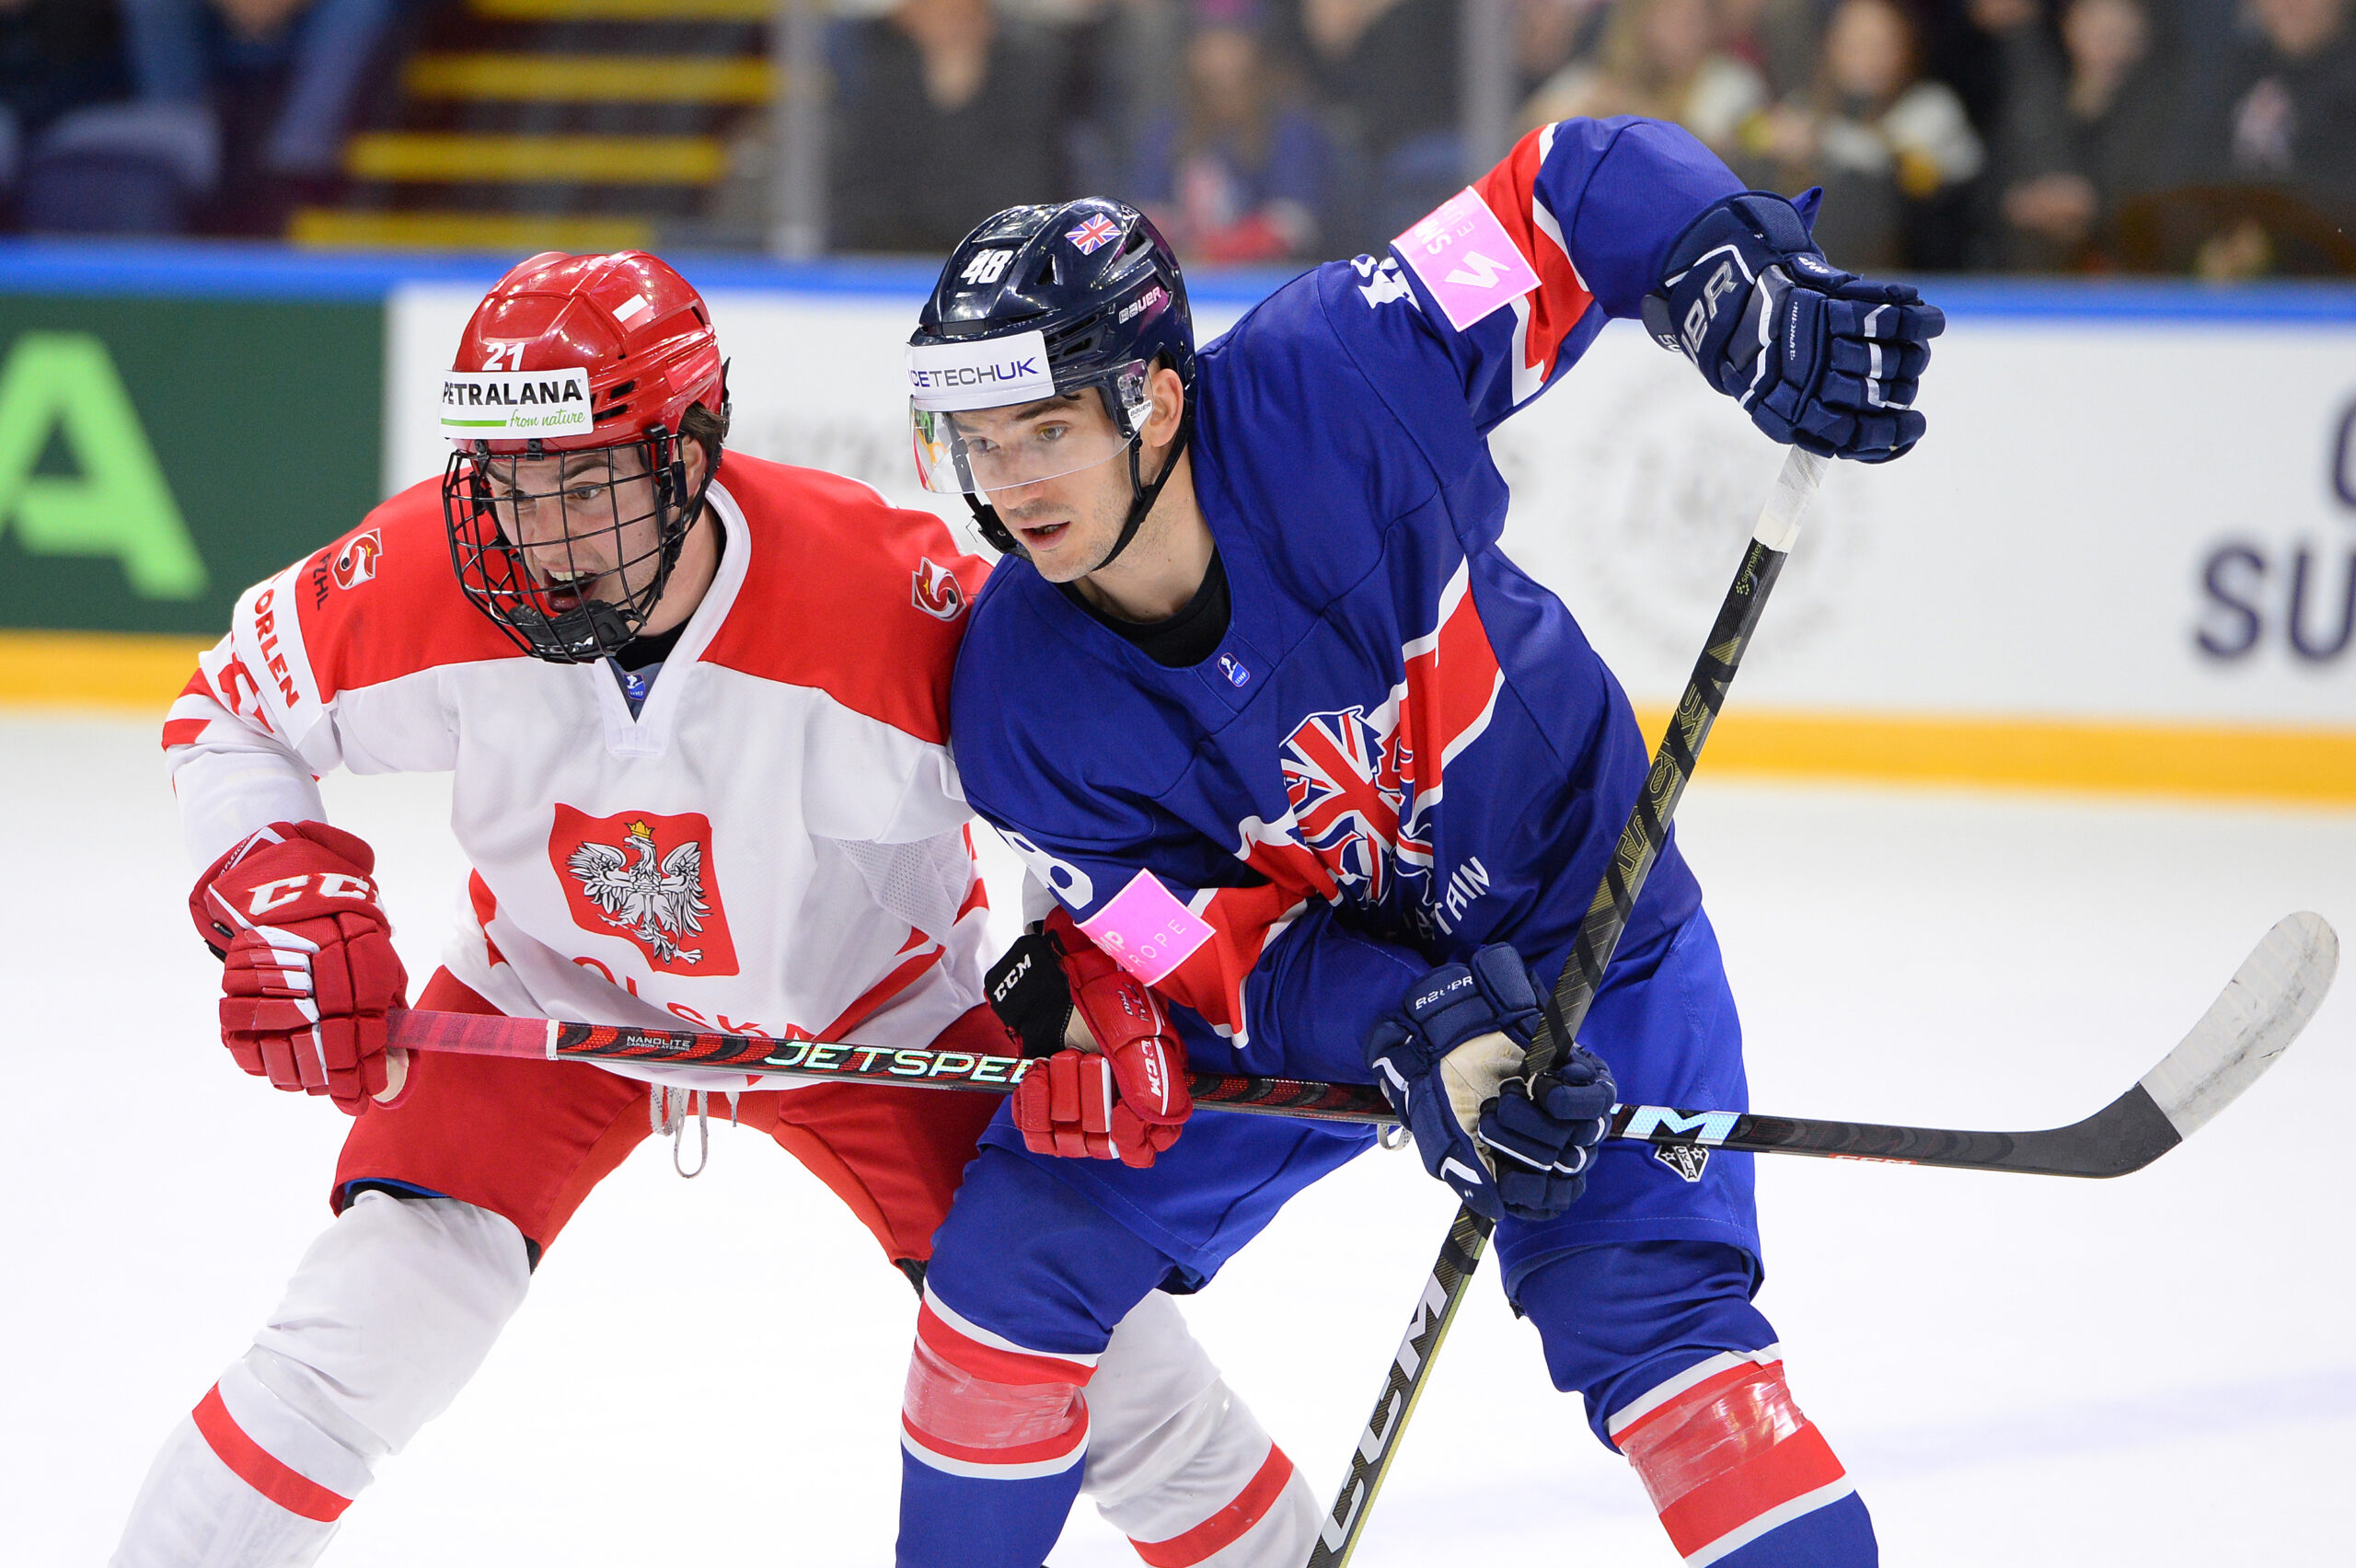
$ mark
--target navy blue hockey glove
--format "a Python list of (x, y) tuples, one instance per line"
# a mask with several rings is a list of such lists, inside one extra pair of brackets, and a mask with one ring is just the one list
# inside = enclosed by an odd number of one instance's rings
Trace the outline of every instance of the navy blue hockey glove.
[(1561, 1214), (1583, 1193), (1586, 1171), (1605, 1128), (1617, 1089), (1602, 1060), (1576, 1045), (1532, 1085), (1519, 1078), (1522, 1055), (1543, 1020), (1527, 969), (1512, 947), (1495, 943), (1476, 951), (1470, 963), (1441, 965), (1409, 988), (1399, 1009), (1378, 1021), (1369, 1037), (1368, 1058), (1385, 1094), (1411, 1131), (1424, 1165), (1477, 1212), (1492, 1218), (1550, 1219)]
[(1662, 345), (1688, 355), (1715, 388), (1736, 398), (1771, 439), (1820, 455), (1877, 464), (1901, 455), (1923, 437), (1926, 421), (1911, 407), (1930, 353), (1927, 340), (1944, 331), (1945, 316), (1907, 285), (1874, 282), (1831, 267), (1807, 234), (1819, 191), (1802, 196), (1803, 207), (1776, 195), (1750, 191), (1724, 199), (1703, 212), (1671, 247), (1660, 287), (1642, 304), (1646, 327)]

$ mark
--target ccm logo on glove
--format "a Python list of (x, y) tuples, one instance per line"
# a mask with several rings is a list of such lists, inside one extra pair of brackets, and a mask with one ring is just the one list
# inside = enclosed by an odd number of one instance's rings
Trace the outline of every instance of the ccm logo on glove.
[(347, 899), (375, 904), (378, 896), (377, 887), (368, 877), (340, 872), (328, 872), (315, 875), (275, 879), (254, 888), (248, 907), (248, 914), (258, 917), (296, 902), (306, 891), (316, 889), (317, 894), (324, 898)]
[(986, 985), (994, 1009), (1032, 1061), (1013, 1093), (1012, 1118), (1032, 1152), (1076, 1158), (1115, 1159), (1142, 1169), (1174, 1143), (1192, 1108), (1182, 1046), (1157, 997), (1080, 932), (1067, 912), (1057, 908), (1044, 925), (1022, 937), (987, 974)]
[(191, 913), (201, 937), (223, 960), (222, 1041), (240, 1067), (284, 1090), (328, 1096), (351, 1115), (396, 1098), (406, 1078), (407, 1055), (387, 1049), (387, 1014), (405, 1006), (406, 974), (391, 945), (389, 924), (378, 904), (372, 849), (355, 836), (319, 823), (277, 823), (245, 838), (208, 868), (191, 894)]

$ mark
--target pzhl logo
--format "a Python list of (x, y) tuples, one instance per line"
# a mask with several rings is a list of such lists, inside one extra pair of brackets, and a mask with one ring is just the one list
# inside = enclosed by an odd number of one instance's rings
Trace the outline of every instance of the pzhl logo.
[(374, 579), (383, 548), (380, 531), (372, 529), (351, 539), (334, 559), (331, 570), (336, 587), (346, 590)]
[(914, 572), (912, 594), (914, 607), (937, 619), (946, 622), (955, 620), (965, 609), (965, 598), (961, 585), (952, 572), (925, 557)]

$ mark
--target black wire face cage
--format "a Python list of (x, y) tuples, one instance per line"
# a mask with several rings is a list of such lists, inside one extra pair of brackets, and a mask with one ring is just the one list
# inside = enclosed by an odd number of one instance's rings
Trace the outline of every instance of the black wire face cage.
[[(661, 599), (692, 521), (700, 512), (713, 465), (708, 466), (703, 486), (687, 498), (682, 438), (656, 425), (640, 442), (584, 450), (544, 452), (537, 441), (518, 454), (492, 454), (483, 443), (453, 453), (443, 479), (443, 504), (455, 570), (468, 599), (532, 657), (558, 663), (593, 663), (614, 654), (637, 635)], [(651, 510), (626, 511), (625, 494), (651, 495)], [(634, 474), (617, 465), (620, 455), (635, 452), (644, 465)], [(525, 479), (549, 488), (526, 490)]]

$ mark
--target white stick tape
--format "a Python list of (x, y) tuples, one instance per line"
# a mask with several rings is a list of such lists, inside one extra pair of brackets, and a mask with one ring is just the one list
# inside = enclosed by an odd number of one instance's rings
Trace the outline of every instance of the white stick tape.
[(1754, 538), (1770, 549), (1788, 553), (1798, 535), (1803, 522), (1819, 491), (1830, 460), (1792, 446), (1754, 531)]

